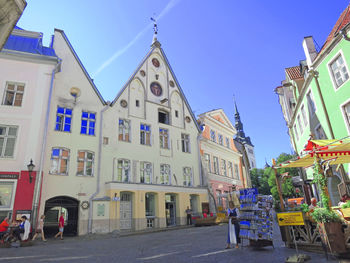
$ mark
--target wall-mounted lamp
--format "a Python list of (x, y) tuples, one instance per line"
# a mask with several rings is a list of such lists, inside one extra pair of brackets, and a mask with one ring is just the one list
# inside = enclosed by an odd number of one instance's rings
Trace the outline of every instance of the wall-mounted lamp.
[(70, 94), (74, 99), (74, 103), (76, 103), (76, 100), (78, 96), (79, 98), (81, 91), (80, 93), (80, 89), (76, 87), (72, 87), (70, 90)]
[(27, 165), (28, 170), (29, 174), (29, 182), (32, 183), (32, 178), (33, 180), (32, 173), (32, 172), (35, 167), (35, 165), (33, 163), (32, 158), (30, 161), (30, 164)]

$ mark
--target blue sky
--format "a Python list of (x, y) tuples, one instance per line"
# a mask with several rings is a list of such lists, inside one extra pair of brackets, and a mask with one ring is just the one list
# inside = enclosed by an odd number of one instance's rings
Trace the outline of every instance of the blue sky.
[(349, 3), (348, 0), (325, 1), (309, 0), (280, 1), (276, 0), (253, 0), (249, 1), (221, 0), (212, 1), (206, 0), (102, 0), (98, 1), (74, 0), (30, 0), (17, 26), (25, 29), (44, 33), (44, 42), (47, 46), (55, 28), (64, 30), (74, 48), (105, 100), (113, 100), (116, 95), (149, 50), (153, 34), (151, 16), (160, 16), (158, 23), (159, 31), (158, 37), (189, 103), (196, 115), (213, 109), (222, 108), (234, 123), (233, 95), (235, 95), (245, 132), (249, 136), (254, 144), (258, 167), (263, 167), (265, 158), (269, 161), (283, 152), (291, 153), (289, 138), (277, 97), (273, 91), (284, 78), (284, 68), (298, 65), (299, 61), (304, 59), (302, 44), (303, 37), (312, 35), (321, 47), (339, 16)]

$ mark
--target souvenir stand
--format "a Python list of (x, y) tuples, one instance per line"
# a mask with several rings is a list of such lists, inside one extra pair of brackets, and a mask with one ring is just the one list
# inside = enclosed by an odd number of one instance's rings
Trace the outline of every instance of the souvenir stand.
[(240, 189), (240, 204), (241, 202), (240, 211), (240, 237), (242, 241), (241, 243), (243, 247), (243, 240), (249, 240), (249, 245), (257, 247), (273, 246), (272, 236), (273, 220), (271, 215), (272, 203), (273, 201), (271, 196), (259, 195), (256, 188), (251, 188), (247, 189)]

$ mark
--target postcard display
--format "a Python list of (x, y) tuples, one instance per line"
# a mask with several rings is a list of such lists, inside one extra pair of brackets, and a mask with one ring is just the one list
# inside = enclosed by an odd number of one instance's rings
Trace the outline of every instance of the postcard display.
[(273, 219), (270, 213), (272, 206), (273, 201), (271, 196), (259, 195), (256, 188), (249, 189), (240, 189), (240, 196), (240, 237), (242, 240), (242, 246), (244, 238), (245, 239), (249, 240), (249, 245), (262, 247), (265, 246), (273, 246), (272, 236), (273, 230)]

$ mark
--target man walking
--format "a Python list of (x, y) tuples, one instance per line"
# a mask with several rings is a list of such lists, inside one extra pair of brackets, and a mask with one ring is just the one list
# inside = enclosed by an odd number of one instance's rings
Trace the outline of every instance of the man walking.
[(187, 208), (185, 211), (187, 215), (187, 225), (192, 225), (192, 211), (189, 207), (188, 205)]
[(60, 239), (63, 240), (64, 223), (64, 213), (61, 213), (61, 215), (59, 219), (59, 231), (55, 236), (56, 239), (59, 235), (60, 237)]

